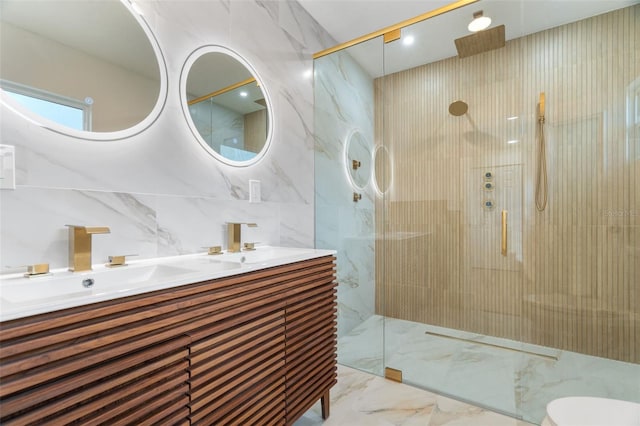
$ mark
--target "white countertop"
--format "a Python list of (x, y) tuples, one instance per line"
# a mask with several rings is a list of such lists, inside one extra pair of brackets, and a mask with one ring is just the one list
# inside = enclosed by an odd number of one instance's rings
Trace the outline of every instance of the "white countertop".
[(21, 274), (10, 274), (0, 275), (0, 321), (4, 321), (145, 293), (203, 281), (237, 275), (286, 264), (336, 254), (335, 250), (327, 250), (265, 246), (259, 246), (253, 251), (245, 251), (237, 253), (224, 253), (220, 255), (209, 255), (205, 253), (131, 261), (125, 266), (109, 268), (103, 265), (94, 265), (93, 270), (85, 272), (72, 272), (65, 269), (52, 270), (49, 275), (26, 278)]

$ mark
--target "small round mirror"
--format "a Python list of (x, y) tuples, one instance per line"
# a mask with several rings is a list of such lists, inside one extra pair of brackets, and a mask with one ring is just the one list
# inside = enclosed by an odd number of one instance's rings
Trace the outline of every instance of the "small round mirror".
[(346, 155), (346, 166), (353, 186), (358, 189), (362, 189), (368, 184), (371, 172), (371, 152), (369, 144), (360, 131), (353, 131), (347, 141), (345, 149)]
[(225, 163), (236, 166), (246, 166), (254, 163), (264, 156), (269, 144), (271, 129), (271, 103), (262, 83), (255, 72), (247, 62), (235, 52), (220, 46), (211, 45), (200, 48), (191, 54), (184, 66), (181, 81), (183, 108), (188, 122), (196, 138), (205, 149), (216, 158)]
[(43, 1), (1, 0), (0, 5), (0, 82), (2, 103), (12, 110), (40, 125), (60, 133), (85, 139), (104, 140), (120, 139), (140, 132), (154, 121), (162, 110), (166, 96), (166, 71), (160, 50), (154, 37), (143, 18), (133, 10), (129, 2), (118, 0), (95, 0)]
[(377, 190), (380, 194), (385, 194), (390, 185), (391, 175), (391, 163), (389, 154), (387, 148), (384, 146), (378, 146), (375, 151), (374, 156), (374, 183)]

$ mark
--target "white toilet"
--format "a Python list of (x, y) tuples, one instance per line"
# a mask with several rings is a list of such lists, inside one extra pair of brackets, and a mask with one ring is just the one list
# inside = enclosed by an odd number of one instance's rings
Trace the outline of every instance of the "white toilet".
[(632, 402), (612, 399), (592, 397), (567, 397), (551, 401), (547, 406), (547, 415), (540, 426), (640, 426), (640, 404)]

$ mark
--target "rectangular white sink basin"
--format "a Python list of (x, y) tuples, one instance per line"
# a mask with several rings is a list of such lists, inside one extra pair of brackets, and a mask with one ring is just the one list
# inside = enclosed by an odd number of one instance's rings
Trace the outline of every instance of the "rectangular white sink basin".
[(169, 288), (221, 278), (312, 258), (335, 254), (335, 251), (267, 246), (258, 246), (255, 251), (247, 251), (217, 255), (196, 254), (175, 256), (131, 262), (128, 266), (110, 268), (100, 265), (94, 265), (94, 270), (85, 272), (72, 272), (65, 270), (53, 270), (50, 275), (26, 278), (17, 273), (0, 276), (0, 322), (42, 313)]
[(180, 267), (155, 264), (156, 265), (127, 266), (80, 273), (65, 272), (48, 276), (18, 279), (18, 281), (2, 287), (0, 297), (13, 304), (27, 304), (40, 303), (44, 300), (49, 301), (89, 296), (128, 290), (146, 283), (153, 283), (193, 273), (193, 270)]
[(226, 262), (236, 262), (247, 265), (265, 263), (275, 261), (275, 262), (283, 260), (295, 261), (305, 257), (315, 252), (315, 249), (293, 248), (265, 246), (260, 246), (254, 250), (237, 252), (235, 253), (224, 253), (223, 255), (215, 256), (216, 259)]

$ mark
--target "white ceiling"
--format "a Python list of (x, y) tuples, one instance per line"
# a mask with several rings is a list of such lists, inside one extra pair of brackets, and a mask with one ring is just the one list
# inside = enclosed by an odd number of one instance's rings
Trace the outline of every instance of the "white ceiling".
[[(382, 41), (378, 39), (363, 43), (349, 50), (352, 56), (374, 77), (399, 71), (457, 55), (454, 39), (470, 34), (466, 27), (475, 11), (484, 10), (484, 15), (492, 17), (492, 26), (504, 24), (506, 28), (506, 39), (509, 40), (634, 4), (640, 4), (640, 0), (481, 0), (472, 4), (403, 29), (403, 36), (413, 34), (416, 40), (412, 46), (405, 46), (399, 41), (390, 43), (382, 49)], [(346, 42), (440, 7), (453, 1), (433, 0), (298, 0), (307, 11), (340, 43)]]

